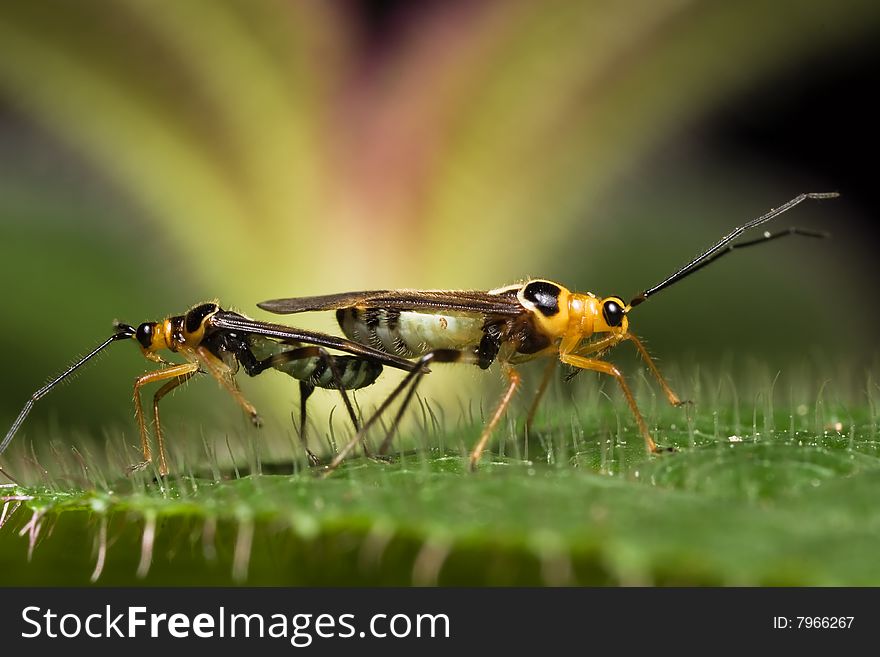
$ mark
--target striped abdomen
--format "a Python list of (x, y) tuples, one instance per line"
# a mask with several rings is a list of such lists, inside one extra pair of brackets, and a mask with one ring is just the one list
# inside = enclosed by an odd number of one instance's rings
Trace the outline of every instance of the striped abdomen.
[[(250, 347), (255, 357), (259, 360), (274, 358), (271, 367), (296, 379), (321, 388), (334, 389), (338, 387), (327, 359), (317, 356), (311, 356), (294, 360), (286, 360), (283, 353), (298, 349), (295, 345), (283, 344), (260, 338), (252, 338)], [(329, 355), (343, 388), (347, 390), (356, 390), (370, 385), (376, 381), (383, 368), (382, 364), (375, 361), (354, 356), (345, 356)]]
[(350, 339), (388, 353), (408, 358), (423, 355), (435, 349), (462, 349), (478, 346), (483, 336), (484, 317), (468, 313), (412, 311), (401, 311), (392, 309), (351, 307), (337, 310), (337, 319), (344, 334)]

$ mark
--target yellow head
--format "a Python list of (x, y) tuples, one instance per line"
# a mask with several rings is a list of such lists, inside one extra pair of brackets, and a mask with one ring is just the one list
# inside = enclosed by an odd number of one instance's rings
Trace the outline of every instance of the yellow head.
[(628, 320), (626, 314), (629, 308), (619, 296), (611, 296), (601, 299), (592, 294), (574, 293), (557, 283), (546, 280), (531, 280), (519, 288), (517, 295), (522, 306), (531, 312), (534, 323), (540, 332), (552, 340), (562, 339), (567, 349), (573, 349), (583, 340), (587, 339), (597, 333), (625, 333), (628, 329)]
[(617, 296), (610, 296), (601, 300), (599, 304), (600, 312), (597, 313), (594, 319), (594, 332), (611, 332), (626, 333), (628, 329), (628, 319), (626, 315), (629, 309), (621, 298)]

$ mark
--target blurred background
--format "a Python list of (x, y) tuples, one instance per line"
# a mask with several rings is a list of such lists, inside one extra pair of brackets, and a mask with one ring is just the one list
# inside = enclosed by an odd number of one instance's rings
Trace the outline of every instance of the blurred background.
[[(573, 289), (628, 297), (658, 282), (731, 228), (804, 191), (840, 191), (842, 199), (801, 206), (777, 223), (829, 230), (831, 241), (789, 239), (735, 255), (659, 295), (632, 314), (632, 327), (666, 363), (699, 362), (709, 368), (753, 358), (772, 372), (808, 362), (818, 381), (862, 373), (874, 362), (878, 321), (875, 200), (880, 4), (856, 0), (650, 0), (619, 1), (513, 0), (409, 2), (240, 0), (216, 1), (10, 2), (0, 8), (0, 342), (4, 347), (0, 426), (9, 426), (29, 394), (74, 358), (110, 334), (112, 319), (135, 323), (181, 313), (195, 303), (214, 298), (253, 317), (269, 318), (253, 305), (262, 299), (372, 288), (493, 288), (531, 276), (555, 279)], [(39, 403), (22, 433), (33, 437), (55, 426), (88, 434), (117, 428), (136, 443), (130, 383), (148, 367), (134, 345), (119, 345), (74, 381)], [(201, 427), (246, 426), (234, 404), (212, 383), (197, 380), (163, 406), (170, 431), (197, 417)], [(275, 375), (240, 382), (270, 421), (287, 428), (296, 386)], [(434, 395), (453, 385), (458, 394), (499, 377), (458, 370), (433, 377)], [(331, 314), (286, 318), (304, 327), (337, 331)], [(316, 409), (337, 402), (335, 394), (318, 392)]]

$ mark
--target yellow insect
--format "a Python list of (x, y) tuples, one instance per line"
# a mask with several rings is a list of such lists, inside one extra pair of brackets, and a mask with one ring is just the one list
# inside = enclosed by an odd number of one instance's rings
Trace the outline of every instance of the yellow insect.
[[(168, 474), (167, 456), (159, 416), (159, 402), (167, 394), (200, 372), (208, 373), (226, 389), (256, 425), (261, 423), (255, 407), (243, 396), (233, 378), (240, 366), (250, 377), (273, 368), (300, 381), (300, 436), (311, 463), (316, 466), (318, 458), (309, 450), (306, 439), (306, 401), (316, 387), (339, 390), (357, 432), (359, 423), (345, 390), (359, 389), (372, 384), (382, 372), (384, 365), (408, 371), (415, 366), (412, 362), (343, 338), (251, 319), (240, 314), (225, 310), (215, 303), (206, 303), (194, 307), (183, 315), (171, 316), (157, 322), (143, 322), (137, 328), (117, 322), (114, 334), (32, 395), (0, 444), (0, 455), (6, 449), (36, 402), (110, 344), (121, 340), (132, 339), (138, 343), (144, 357), (165, 366), (138, 377), (134, 384), (134, 400), (144, 462), (131, 467), (138, 470), (153, 461), (140, 391), (143, 386), (153, 383), (163, 383), (153, 397), (153, 416), (158, 453), (158, 469), (161, 476)], [(178, 365), (167, 361), (159, 354), (166, 351), (175, 353), (186, 361)], [(331, 355), (326, 349), (341, 351), (351, 355)]]
[(526, 422), (530, 422), (558, 361), (582, 370), (594, 370), (614, 377), (622, 390), (650, 454), (661, 450), (652, 437), (630, 389), (618, 367), (601, 359), (605, 352), (624, 341), (633, 343), (672, 405), (682, 405), (639, 340), (629, 329), (628, 313), (645, 300), (736, 249), (759, 244), (789, 235), (822, 237), (826, 234), (795, 228), (772, 233), (767, 232), (754, 240), (735, 243), (745, 232), (775, 218), (804, 201), (835, 198), (837, 193), (805, 193), (737, 228), (655, 286), (647, 289), (627, 302), (618, 296), (600, 297), (591, 293), (576, 293), (550, 280), (534, 280), (486, 291), (412, 290), (357, 291), (323, 296), (276, 299), (257, 304), (261, 308), (279, 314), (334, 310), (340, 326), (347, 338), (394, 356), (417, 360), (417, 365), (404, 379), (329, 466), (334, 469), (381, 414), (405, 390), (409, 389), (379, 452), (387, 452), (400, 419), (430, 362), (468, 362), (485, 369), (498, 360), (509, 384), (470, 454), (471, 469), (475, 468), (489, 440), (522, 380), (516, 365), (542, 356), (551, 358)]

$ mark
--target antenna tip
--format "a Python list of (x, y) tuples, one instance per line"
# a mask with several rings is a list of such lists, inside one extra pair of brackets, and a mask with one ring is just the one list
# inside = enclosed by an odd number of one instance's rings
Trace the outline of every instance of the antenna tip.
[(820, 193), (808, 193), (804, 195), (808, 198), (819, 200), (824, 199), (828, 199), (837, 198), (841, 195), (837, 192), (824, 192)]

